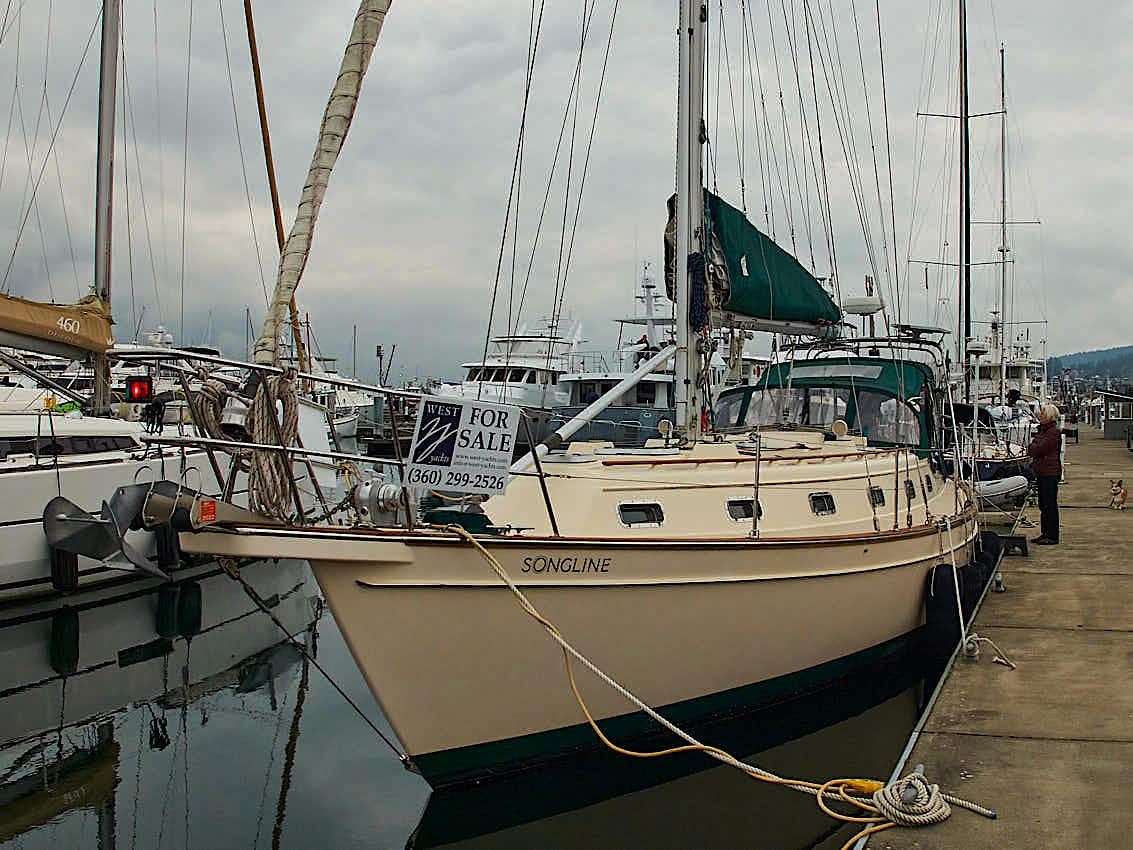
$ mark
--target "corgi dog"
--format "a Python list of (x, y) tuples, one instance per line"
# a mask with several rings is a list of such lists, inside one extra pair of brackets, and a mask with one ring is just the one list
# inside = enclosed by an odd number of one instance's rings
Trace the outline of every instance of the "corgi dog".
[(1125, 510), (1128, 498), (1128, 490), (1123, 484), (1123, 480), (1111, 480), (1111, 499), (1109, 507), (1115, 510)]

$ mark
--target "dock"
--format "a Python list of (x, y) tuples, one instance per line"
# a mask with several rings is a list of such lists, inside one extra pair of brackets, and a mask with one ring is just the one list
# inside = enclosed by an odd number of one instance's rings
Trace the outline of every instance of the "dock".
[[(932, 827), (888, 829), (874, 836), (867, 846), (875, 850), (915, 850), (1127, 847), (1133, 845), (1133, 811), (1127, 803), (1133, 771), (1133, 512), (1109, 510), (1111, 478), (1133, 484), (1133, 458), (1124, 441), (1103, 440), (1099, 430), (1082, 425), (1079, 443), (1066, 446), (1064, 480), (1059, 489), (1062, 540), (1059, 546), (1030, 546), (1028, 557), (1006, 556), (1002, 563), (1007, 591), (987, 594), (973, 624), (973, 631), (992, 640), (1018, 667), (1014, 670), (993, 661), (994, 649), (983, 643), (979, 662), (956, 658), (901, 773), (923, 763), (927, 777), (943, 789), (997, 811), (994, 821), (954, 808), (951, 818)], [(1038, 509), (1032, 506), (1024, 514), (1036, 527), (1018, 529), (1030, 537), (1038, 536)]]

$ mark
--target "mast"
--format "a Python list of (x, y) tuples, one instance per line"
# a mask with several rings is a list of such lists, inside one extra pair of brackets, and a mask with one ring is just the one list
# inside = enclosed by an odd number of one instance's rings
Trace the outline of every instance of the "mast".
[[(244, 4), (246, 25), (254, 84), (256, 94), (262, 143), (265, 159), (269, 189), (272, 203), (278, 248), (282, 255), (286, 241), (284, 233), (280, 203), (270, 139), (260, 65), (251, 4), (251, 0), (245, 0)], [(293, 344), (299, 369), (310, 372), (310, 364), (308, 352), (303, 343), (296, 302), (293, 293), (289, 305), (289, 312)]]
[(1006, 182), (1006, 112), (1005, 89), (1005, 47), (1001, 44), (1000, 52), (1001, 56), (1001, 244), (999, 248), (1001, 255), (1001, 282), (999, 322), (1000, 326), (1000, 404), (1006, 404), (1006, 376), (1008, 344), (1007, 305), (1007, 256), (1009, 249), (1007, 243)]
[[(99, 298), (109, 305), (111, 297), (112, 210), (113, 202), (113, 168), (118, 50), (121, 0), (103, 0), (98, 125), (95, 219), (94, 289)], [(106, 356), (96, 356), (94, 365), (95, 381), (93, 408), (96, 413), (104, 411), (109, 403), (109, 371)]]
[(702, 114), (705, 23), (708, 9), (698, 0), (681, 0), (679, 24), (677, 152), (675, 289), (676, 303), (675, 411), (677, 429), (694, 442), (700, 436), (702, 397), (698, 382), (700, 362), (696, 336), (689, 332), (689, 254), (700, 249), (699, 242), (702, 232), (704, 193), (702, 178)]
[(971, 239), (969, 141), (968, 73), (967, 62), (966, 0), (959, 0), (959, 61), (960, 83), (960, 170), (961, 192), (960, 204), (961, 222), (961, 245), (959, 261), (961, 281), (962, 333), (962, 364), (964, 371), (964, 402), (971, 402), (971, 378), (967, 346), (971, 333), (971, 266), (970, 257)]

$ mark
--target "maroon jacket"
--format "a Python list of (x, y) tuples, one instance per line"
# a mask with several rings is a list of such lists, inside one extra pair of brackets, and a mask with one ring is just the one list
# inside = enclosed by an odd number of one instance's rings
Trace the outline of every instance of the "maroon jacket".
[(1027, 454), (1033, 458), (1033, 470), (1036, 476), (1061, 476), (1062, 470), (1060, 458), (1061, 442), (1061, 432), (1055, 421), (1039, 426), (1038, 431), (1028, 447)]

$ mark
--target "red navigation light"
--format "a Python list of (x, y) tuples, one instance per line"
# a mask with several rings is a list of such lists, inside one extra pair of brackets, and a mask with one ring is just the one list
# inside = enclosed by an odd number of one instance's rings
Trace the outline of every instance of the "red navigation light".
[(140, 376), (127, 378), (126, 385), (126, 395), (129, 402), (134, 403), (145, 403), (151, 401), (153, 394), (153, 387), (152, 378), (148, 376)]

